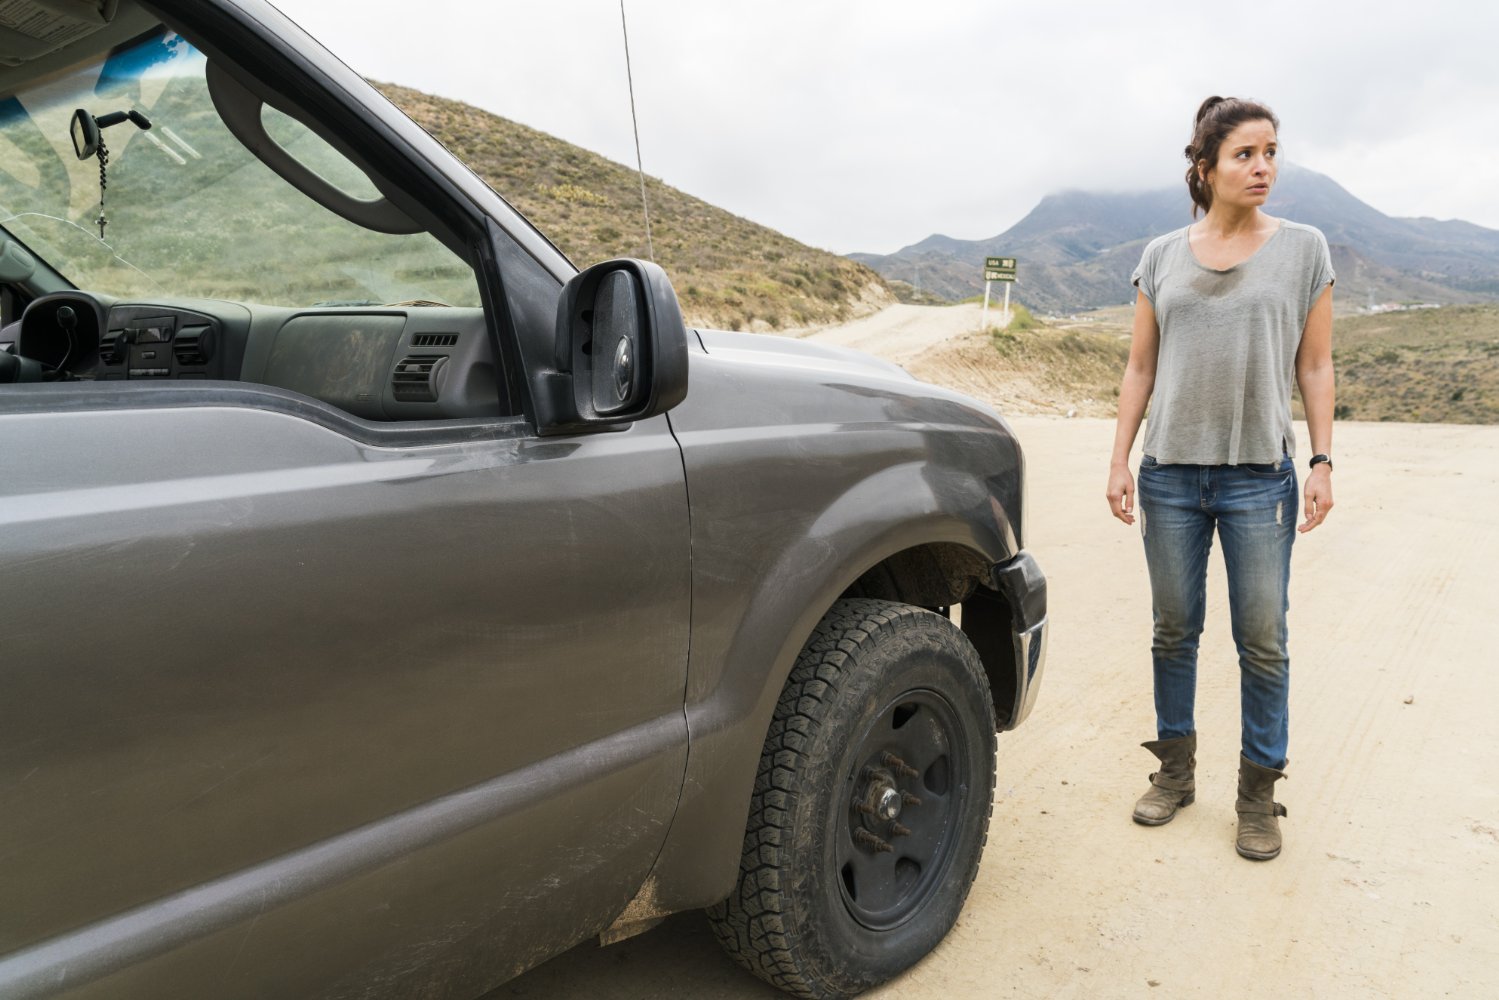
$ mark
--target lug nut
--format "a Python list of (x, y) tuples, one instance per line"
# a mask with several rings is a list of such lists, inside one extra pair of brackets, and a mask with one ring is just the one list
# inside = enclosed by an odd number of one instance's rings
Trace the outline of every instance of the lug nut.
[(903, 805), (912, 807), (922, 805), (922, 799), (908, 792), (902, 792), (902, 801)]
[(889, 827), (889, 831), (892, 837), (908, 836), (912, 833), (911, 829), (901, 824), (897, 821), (891, 820)]
[(881, 838), (861, 828), (856, 828), (853, 833), (854, 840), (858, 843), (872, 849), (877, 853), (893, 852), (893, 846)]
[(919, 773), (917, 770), (911, 767), (903, 760), (893, 753), (889, 752), (885, 752), (882, 756), (882, 761), (888, 766), (895, 770), (899, 774), (906, 777), (916, 777)]

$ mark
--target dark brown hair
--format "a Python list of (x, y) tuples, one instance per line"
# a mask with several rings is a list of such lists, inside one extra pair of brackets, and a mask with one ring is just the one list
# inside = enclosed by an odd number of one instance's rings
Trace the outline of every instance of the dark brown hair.
[(1262, 120), (1268, 121), (1278, 134), (1279, 120), (1268, 107), (1252, 100), (1212, 96), (1203, 101), (1196, 114), (1193, 135), (1184, 152), (1189, 164), (1186, 174), (1186, 181), (1193, 203), (1193, 218), (1200, 208), (1205, 212), (1210, 209), (1212, 200), (1212, 187), (1198, 175), (1198, 163), (1205, 160), (1209, 169), (1216, 165), (1220, 146), (1229, 133), (1245, 122)]

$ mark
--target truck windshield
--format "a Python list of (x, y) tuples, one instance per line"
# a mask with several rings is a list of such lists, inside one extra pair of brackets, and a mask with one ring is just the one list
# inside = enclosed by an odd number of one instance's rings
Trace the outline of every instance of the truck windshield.
[[(0, 226), (77, 287), (130, 299), (150, 295), (196, 296), (295, 306), (319, 304), (378, 304), (418, 301), (467, 306), (480, 305), (475, 276), (468, 265), (429, 234), (393, 235), (369, 231), (321, 207), (276, 175), (238, 142), (218, 117), (205, 82), (205, 57), (182, 37), (162, 29), (94, 59), (0, 97)], [(262, 123), (277, 142), (317, 173), (355, 197), (370, 198), (376, 193), (365, 173), (296, 120), (266, 108)], [(127, 121), (102, 130), (107, 152), (102, 193), (100, 158), (77, 159), (70, 136), (71, 115), (81, 108), (96, 116), (135, 109), (151, 120), (149, 131)], [(106, 224), (101, 238), (99, 225), (101, 193)]]

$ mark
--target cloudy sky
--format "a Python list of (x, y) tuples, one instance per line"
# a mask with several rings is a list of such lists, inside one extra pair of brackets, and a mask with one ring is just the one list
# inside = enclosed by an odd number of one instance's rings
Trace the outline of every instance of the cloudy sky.
[[(1278, 111), (1285, 157), (1328, 175), (1384, 213), (1462, 219), (1499, 229), (1499, 4), (1478, 0), (1301, 0), (1006, 3), (963, 0), (754, 0), (625, 0), (645, 171), (680, 189), (808, 243), (839, 252), (890, 252), (935, 232), (961, 238), (990, 238), (1017, 221), (1044, 195), (1057, 189), (1134, 190), (1179, 184), (1192, 115), (1201, 99), (1212, 93), (1258, 97)], [(356, 5), (317, 0), (274, 1), (363, 75), (471, 103), (632, 165), (635, 161), (618, 0), (403, 0), (366, 0)]]

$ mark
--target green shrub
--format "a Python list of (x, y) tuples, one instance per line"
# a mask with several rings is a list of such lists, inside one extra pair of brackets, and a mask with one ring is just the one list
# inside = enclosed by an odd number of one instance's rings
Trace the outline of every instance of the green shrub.
[(1020, 339), (1013, 333), (1006, 329), (990, 326), (988, 330), (995, 348), (1004, 354), (1009, 354), (1019, 347)]

